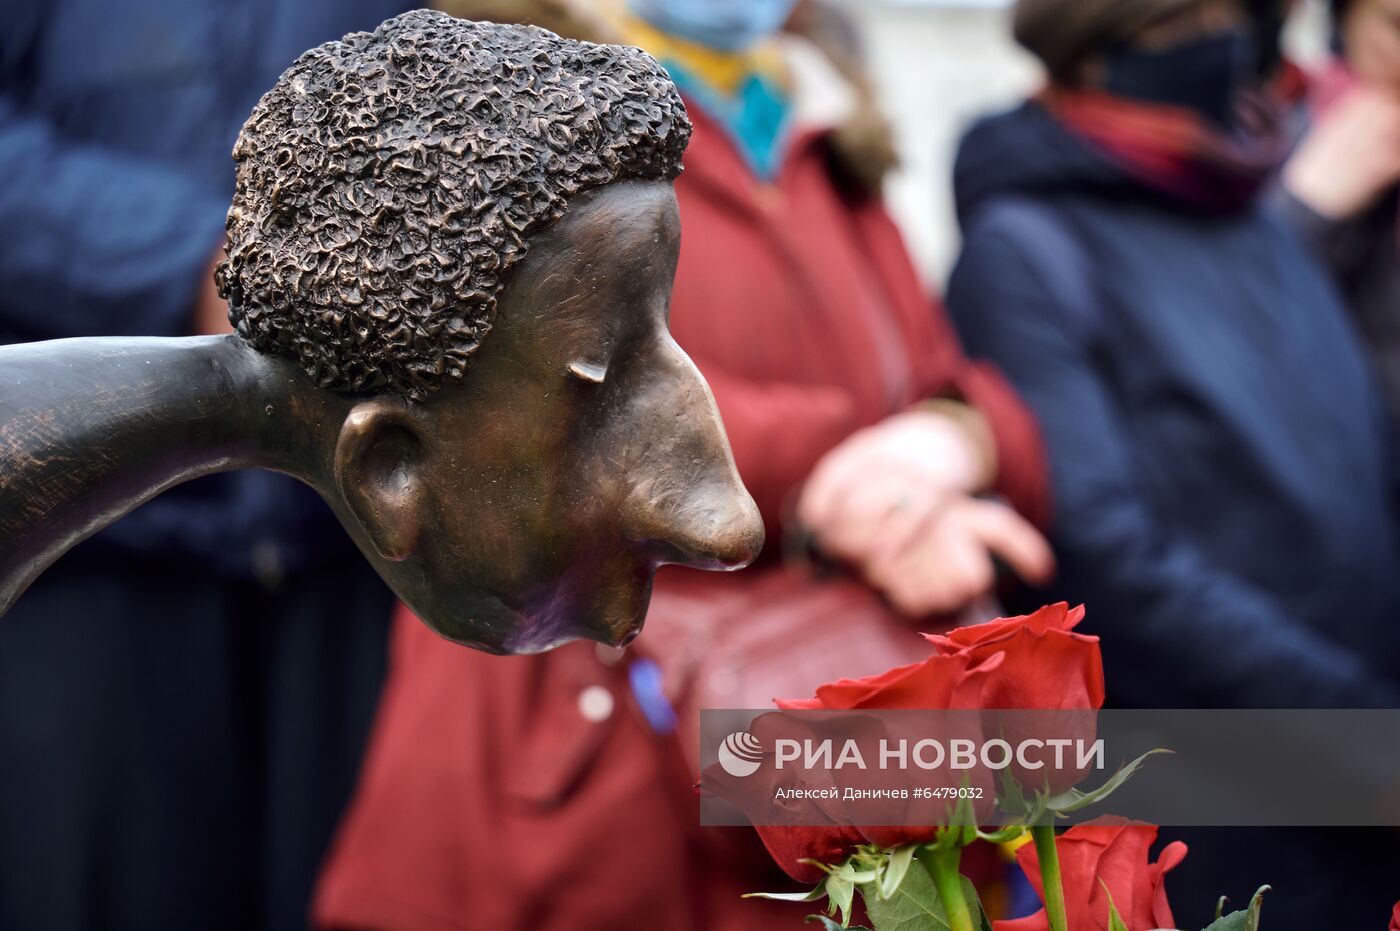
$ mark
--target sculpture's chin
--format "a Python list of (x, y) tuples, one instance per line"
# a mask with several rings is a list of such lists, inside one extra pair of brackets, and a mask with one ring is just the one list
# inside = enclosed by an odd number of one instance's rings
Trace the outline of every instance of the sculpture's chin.
[(546, 611), (521, 615), (519, 625), (503, 645), (503, 652), (514, 654), (530, 654), (543, 652), (580, 639), (592, 640), (608, 646), (621, 647), (630, 644), (641, 632), (650, 599), (651, 581), (649, 576), (643, 580), (629, 580), (629, 584), (602, 589), (586, 602), (571, 601), (554, 605)]
[(653, 570), (629, 572), (619, 579), (591, 579), (581, 585), (561, 581), (549, 586), (547, 594), (521, 600), (520, 608), (498, 595), (480, 591), (458, 592), (451, 605), (413, 606), (420, 619), (434, 632), (456, 643), (496, 655), (520, 655), (540, 653), (577, 640), (590, 640), (611, 646), (626, 646), (640, 633), (650, 599)]

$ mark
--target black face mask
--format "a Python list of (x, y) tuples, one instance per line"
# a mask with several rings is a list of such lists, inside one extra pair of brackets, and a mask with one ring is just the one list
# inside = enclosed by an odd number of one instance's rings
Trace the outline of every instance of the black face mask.
[(1109, 52), (1105, 59), (1106, 71), (1103, 89), (1114, 95), (1155, 103), (1189, 108), (1221, 127), (1229, 128), (1234, 124), (1237, 95), (1253, 77), (1257, 56), (1256, 45), (1252, 36), (1241, 30), (1210, 35), (1158, 50), (1144, 50), (1123, 46)]

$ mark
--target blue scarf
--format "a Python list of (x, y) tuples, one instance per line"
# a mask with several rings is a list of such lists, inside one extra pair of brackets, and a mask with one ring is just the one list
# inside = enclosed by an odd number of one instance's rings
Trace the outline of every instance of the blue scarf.
[(723, 94), (674, 59), (663, 59), (661, 63), (682, 93), (691, 99), (723, 127), (756, 177), (765, 184), (775, 181), (781, 168), (790, 130), (791, 105), (787, 92), (769, 77), (754, 72), (744, 78), (732, 96)]

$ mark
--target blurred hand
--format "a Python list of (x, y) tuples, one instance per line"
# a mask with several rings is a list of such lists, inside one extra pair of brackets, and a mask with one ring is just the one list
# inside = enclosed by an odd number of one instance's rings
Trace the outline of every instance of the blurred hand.
[(1373, 205), (1383, 193), (1400, 181), (1400, 98), (1389, 92), (1365, 86), (1359, 86), (1342, 97), (1325, 119), (1316, 125), (1290, 160), (1284, 172), (1284, 184), (1291, 194), (1321, 216), (1333, 220), (1342, 220), (1355, 216)]
[(958, 612), (993, 589), (997, 581), (994, 557), (1004, 562), (1024, 581), (1035, 586), (1049, 583), (1055, 571), (1054, 553), (1042, 535), (1010, 507), (999, 502), (959, 497), (932, 514), (932, 522), (918, 529), (908, 544), (901, 549), (879, 548), (862, 564), (865, 579), (883, 594), (900, 613), (910, 617)]
[(914, 616), (957, 611), (991, 590), (996, 582), (994, 558), (1002, 559), (1025, 580), (1033, 584), (1047, 582), (1055, 569), (1050, 547), (1036, 529), (1007, 506), (970, 497), (990, 483), (991, 469), (983, 443), (960, 419), (924, 409), (897, 415), (851, 436), (821, 459), (798, 500), (798, 517), (826, 554), (852, 564), (902, 612)]
[(842, 550), (851, 548), (835, 539), (866, 538), (871, 524), (906, 499), (938, 499), (947, 495), (977, 492), (990, 483), (991, 466), (982, 445), (965, 424), (936, 411), (918, 410), (895, 415), (872, 427), (859, 430), (826, 454), (817, 464), (803, 488), (798, 504), (798, 519), (815, 535), (827, 537)]
[(192, 335), (222, 335), (234, 331), (228, 319), (228, 306), (226, 301), (218, 295), (214, 279), (214, 269), (224, 256), (222, 244), (216, 251), (204, 274), (196, 299), (192, 324)]

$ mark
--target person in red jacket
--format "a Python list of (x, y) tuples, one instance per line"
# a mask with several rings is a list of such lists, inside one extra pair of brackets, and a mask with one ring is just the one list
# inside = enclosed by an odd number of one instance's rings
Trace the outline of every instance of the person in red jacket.
[[(764, 515), (769, 547), (753, 569), (718, 579), (669, 569), (657, 577), (655, 605), (729, 603), (739, 622), (749, 617), (745, 599), (783, 572), (782, 542), (798, 528), (896, 623), (923, 630), (995, 592), (998, 561), (1034, 582), (1053, 573), (1053, 559), (1036, 526), (1048, 509), (1043, 456), (1034, 422), (996, 370), (966, 360), (940, 308), (927, 299), (900, 236), (877, 196), (840, 162), (854, 150), (838, 141), (859, 95), (811, 44), (768, 41), (792, 9), (790, 0), (636, 0), (624, 36), (660, 58), (686, 97), (695, 130), (677, 188), (684, 232), (671, 312), (671, 329), (712, 385), (744, 480)], [(314, 918), (322, 927), (414, 931), (601, 931), (636, 926), (665, 931), (719, 931), (802, 926), (802, 907), (739, 898), (785, 885), (750, 829), (698, 827), (693, 768), (675, 719), (678, 696), (667, 685), (669, 608), (626, 654), (579, 643), (539, 657), (491, 658), (438, 641), (405, 613), (397, 619), (390, 677), (356, 800), (322, 877)]]

